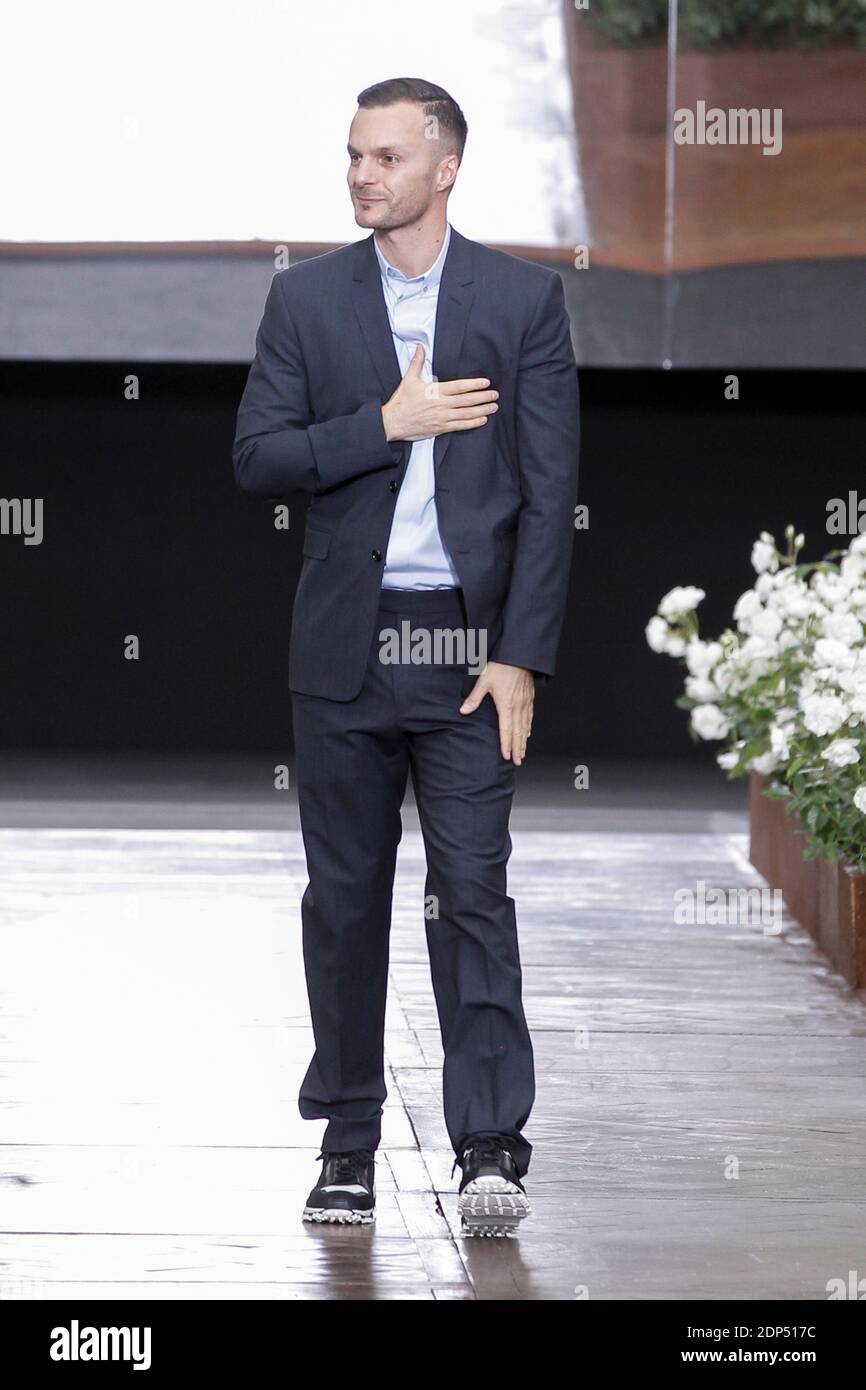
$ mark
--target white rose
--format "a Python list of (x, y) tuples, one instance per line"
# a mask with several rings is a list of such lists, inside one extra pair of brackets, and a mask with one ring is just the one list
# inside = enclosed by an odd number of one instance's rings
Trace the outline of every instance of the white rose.
[(859, 585), (866, 570), (866, 553), (850, 553), (842, 559), (839, 568), (843, 580), (854, 585)]
[(748, 661), (768, 659), (777, 655), (778, 651), (778, 643), (771, 637), (754, 634), (746, 638), (739, 650), (739, 656)]
[(703, 704), (698, 706), (691, 711), (691, 724), (695, 731), (702, 739), (711, 740), (725, 737), (729, 731), (729, 722), (720, 709), (715, 704)]
[(773, 574), (766, 572), (759, 575), (754, 586), (754, 590), (763, 602), (767, 602), (771, 600), (774, 594), (779, 581), (784, 577), (780, 574)]
[(813, 694), (802, 697), (800, 703), (804, 718), (804, 724), (808, 730), (819, 737), (837, 732), (847, 717), (847, 709), (842, 700), (832, 695)]
[(754, 635), (747, 638), (740, 649), (739, 656), (739, 667), (743, 688), (768, 672), (778, 660), (779, 652), (779, 643), (771, 638)]
[(782, 619), (776, 611), (767, 608), (755, 615), (752, 620), (752, 631), (755, 635), (768, 638), (776, 638), (781, 631), (783, 624)]
[(866, 692), (866, 672), (858, 667), (836, 672), (835, 683), (839, 688), (847, 693), (861, 693)]
[(705, 677), (722, 656), (722, 648), (719, 642), (706, 642), (693, 637), (688, 644), (686, 652), (686, 663), (691, 675), (698, 677)]
[(736, 603), (733, 612), (734, 619), (741, 626), (751, 622), (755, 615), (763, 609), (761, 599), (754, 589), (750, 589), (741, 594)]
[(815, 644), (815, 664), (822, 667), (826, 666), (834, 670), (843, 670), (852, 668), (855, 664), (856, 659), (854, 654), (844, 642), (829, 637), (819, 639)]
[(866, 815), (866, 784), (858, 787), (854, 793), (853, 800), (855, 807)]
[(731, 770), (736, 767), (739, 761), (739, 751), (735, 748), (723, 752), (717, 755), (716, 760), (718, 765), (724, 770)]
[(705, 592), (694, 586), (680, 586), (672, 589), (663, 597), (658, 606), (658, 612), (665, 618), (676, 618), (694, 610), (705, 596)]
[(855, 739), (843, 738), (832, 741), (823, 751), (821, 756), (835, 767), (840, 768), (850, 765), (860, 760), (860, 754)]
[(772, 752), (780, 759), (787, 761), (790, 756), (790, 743), (789, 736), (790, 730), (780, 726), (777, 722), (770, 727), (770, 740)]
[(861, 582), (863, 576), (866, 572), (866, 535), (860, 533), (851, 543), (840, 564), (840, 571), (844, 579), (856, 584)]
[(730, 690), (736, 677), (736, 670), (735, 666), (731, 660), (727, 659), (718, 664), (713, 671), (713, 678), (714, 682), (723, 693)]
[(760, 574), (769, 571), (776, 571), (779, 563), (775, 545), (772, 541), (762, 539), (754, 543), (751, 554), (751, 562), (756, 572)]
[(773, 752), (767, 752), (751, 759), (748, 765), (750, 770), (758, 773), (766, 775), (774, 771), (778, 764), (778, 760), (776, 756)]
[(795, 620), (804, 620), (813, 609), (813, 600), (805, 586), (799, 583), (787, 585), (772, 596), (773, 606), (783, 613), (786, 617)]
[(686, 694), (700, 703), (713, 703), (717, 701), (721, 693), (712, 680), (701, 676), (688, 676), (685, 685)]
[(863, 626), (855, 615), (849, 612), (833, 612), (826, 615), (822, 620), (821, 627), (826, 639), (833, 639), (848, 646), (858, 644), (863, 638)]
[(810, 583), (814, 592), (821, 601), (830, 608), (845, 607), (852, 587), (837, 574), (820, 571), (816, 571), (812, 576)]
[(664, 653), (667, 648), (669, 630), (668, 625), (664, 619), (655, 615), (646, 626), (645, 631), (646, 640), (653, 651), (659, 653)]

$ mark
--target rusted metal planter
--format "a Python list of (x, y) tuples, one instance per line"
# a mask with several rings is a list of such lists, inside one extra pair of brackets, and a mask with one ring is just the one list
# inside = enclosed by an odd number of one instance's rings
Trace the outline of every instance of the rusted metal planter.
[(819, 858), (808, 861), (802, 858), (807, 839), (801, 832), (801, 824), (795, 816), (786, 812), (784, 801), (766, 797), (762, 792), (769, 781), (766, 777), (753, 774), (750, 783), (750, 861), (772, 887), (780, 890), (790, 912), (807, 930), (835, 967), (854, 988), (866, 988), (866, 875), (840, 865), (829, 865)]
[(675, 106), (695, 111), (699, 99), (709, 108), (778, 109), (784, 113), (784, 156), (770, 178), (766, 166), (777, 161), (756, 157), (750, 144), (673, 146), (676, 168), (673, 237), (665, 235), (667, 167), (671, 134), (668, 107), (668, 46), (666, 36), (629, 48), (606, 43), (593, 29), (590, 13), (577, 11), (573, 0), (563, 0), (567, 54), (583, 191), (591, 231), (592, 263), (652, 274), (778, 261), (866, 255), (866, 226), (861, 215), (866, 189), (866, 130), (862, 119), (866, 52), (849, 44), (806, 51), (795, 48), (739, 45), (712, 50), (677, 49)]

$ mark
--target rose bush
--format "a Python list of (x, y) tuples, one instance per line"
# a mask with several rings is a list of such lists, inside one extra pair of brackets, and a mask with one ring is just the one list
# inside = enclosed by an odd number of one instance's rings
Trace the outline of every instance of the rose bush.
[(682, 659), (686, 669), (685, 693), (676, 703), (690, 713), (690, 733), (694, 739), (726, 740), (726, 746), (716, 759), (730, 778), (757, 772), (769, 775), (768, 795), (785, 798), (809, 834), (805, 857), (821, 856), (866, 872), (866, 535), (857, 536), (846, 551), (833, 551), (822, 560), (807, 564), (798, 560), (805, 539), (788, 526), (784, 553), (770, 534), (763, 531), (750, 556), (758, 579), (737, 601), (732, 626), (711, 642), (700, 637), (696, 610), (705, 592), (693, 586), (675, 588), (665, 595), (645, 630), (651, 649)]

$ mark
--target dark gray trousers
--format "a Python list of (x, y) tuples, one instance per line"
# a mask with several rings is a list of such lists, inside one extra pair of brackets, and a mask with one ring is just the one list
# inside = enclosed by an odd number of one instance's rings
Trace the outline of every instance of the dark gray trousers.
[(425, 919), (432, 980), (444, 1051), (443, 1098), (446, 1127), (456, 1154), (469, 1134), (501, 1133), (523, 1175), (533, 1148), (522, 1135), (535, 1095), (532, 1047), (521, 1000), (521, 971), (513, 900), (507, 895), (506, 867), (511, 848), (508, 824), (514, 787), (514, 765), (500, 756), (497, 713), (489, 695), (472, 715), (460, 715), (458, 709), (473, 680), (464, 664), (383, 664), (380, 633), (410, 621), (412, 632), (464, 628), (466, 620), (460, 590), (403, 592), (383, 590), (364, 685), (355, 700), (343, 702), (292, 694), (298, 795), (309, 880), (302, 902), (304, 962), (316, 1049), (300, 1089), (299, 1108), (304, 1119), (328, 1119), (322, 1149), (337, 1151), (378, 1147), (385, 1096), (383, 1049), (393, 879), (401, 828), (400, 808), (411, 771), (427, 859)]

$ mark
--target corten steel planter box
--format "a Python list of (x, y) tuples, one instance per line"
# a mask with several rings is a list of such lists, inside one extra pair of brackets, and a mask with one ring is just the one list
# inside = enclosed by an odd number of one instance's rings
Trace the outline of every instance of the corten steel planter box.
[(766, 777), (753, 774), (750, 783), (750, 861), (772, 887), (780, 890), (791, 914), (807, 929), (838, 971), (855, 988), (866, 988), (866, 875), (840, 865), (831, 865), (819, 858), (807, 862), (802, 856), (808, 838), (799, 832), (801, 826), (796, 816), (787, 814), (784, 801), (766, 797), (763, 792), (769, 781)]
[[(614, 46), (594, 32), (589, 12), (576, 12), (572, 0), (563, 0), (568, 63), (581, 174), (595, 262), (654, 274), (762, 262), (866, 255), (866, 224), (861, 213), (866, 200), (866, 52), (851, 45), (812, 50), (740, 46), (710, 50), (678, 50), (675, 62), (675, 107), (694, 111), (699, 99), (709, 108), (782, 109), (783, 152), (766, 158), (756, 147), (740, 145), (674, 145), (668, 111), (668, 49), (665, 37), (631, 47)], [(666, 151), (674, 151), (673, 212), (669, 265), (665, 256)]]

